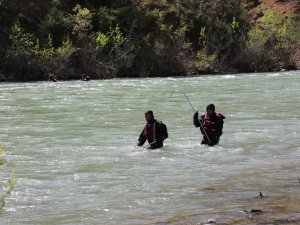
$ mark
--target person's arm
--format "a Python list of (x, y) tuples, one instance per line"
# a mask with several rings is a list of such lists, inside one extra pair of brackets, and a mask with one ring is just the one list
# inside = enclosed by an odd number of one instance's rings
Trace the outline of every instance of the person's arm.
[(140, 135), (138, 141), (138, 146), (143, 146), (143, 145), (146, 141), (146, 139), (144, 131), (145, 130), (144, 128)]
[(199, 114), (200, 113), (196, 112), (193, 117), (193, 123), (195, 127), (200, 127), (200, 122), (198, 116), (199, 118)]

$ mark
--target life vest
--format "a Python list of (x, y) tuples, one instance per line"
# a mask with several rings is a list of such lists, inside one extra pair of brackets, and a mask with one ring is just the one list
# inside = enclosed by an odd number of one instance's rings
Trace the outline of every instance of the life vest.
[(149, 143), (152, 143), (161, 138), (159, 135), (159, 133), (157, 129), (158, 123), (157, 125), (157, 121), (154, 121), (154, 122), (150, 124), (146, 124), (145, 128), (144, 129), (144, 133), (145, 137)]
[(225, 119), (225, 116), (222, 114), (218, 112), (216, 112), (216, 115), (223, 120)]
[[(202, 117), (202, 124), (206, 133), (209, 137), (213, 137), (220, 136), (222, 133), (223, 123), (223, 119), (225, 119), (225, 116), (220, 113), (216, 113), (211, 116), (208, 116), (207, 113)], [(221, 123), (217, 124), (218, 121), (215, 120), (220, 120), (219, 122)], [(202, 133), (204, 134), (204, 133), (201, 128)]]

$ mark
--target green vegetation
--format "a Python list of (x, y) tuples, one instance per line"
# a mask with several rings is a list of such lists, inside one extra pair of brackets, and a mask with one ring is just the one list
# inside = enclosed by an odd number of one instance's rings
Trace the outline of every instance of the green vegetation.
[(0, 167), (2, 167), (5, 163), (5, 157), (4, 159), (5, 153), (4, 149), (1, 145), (0, 148)]
[(225, 1), (221, 0), (208, 1), (202, 0), (109, 0), (102, 1), (88, 0), (73, 1), (59, 0), (40, 1), (10, 0), (0, 0), (0, 71), (10, 80), (22, 81), (29, 80), (46, 80), (50, 74), (54, 74), (58, 79), (79, 79), (83, 72), (95, 78), (162, 76), (169, 76), (202, 73), (267, 71), (279, 70), (296, 64), (292, 61), (296, 43), (295, 16), (291, 13), (287, 13), (280, 16), (276, 15), (274, 11), (270, 10), (260, 19), (258, 25), (250, 28), (248, 14), (244, 3), (234, 0)]
[[(3, 190), (0, 194), (0, 213), (5, 208), (6, 202), (6, 198), (8, 198), (10, 196), (11, 192), (14, 188), (16, 184), (15, 172), (13, 171), (11, 175), (11, 177), (8, 181), (3, 184)], [(1, 145), (0, 148), (0, 168), (5, 165), (6, 162), (4, 158), (5, 154), (5, 151), (3, 147)]]
[(259, 21), (260, 25), (249, 30), (246, 45), (240, 56), (240, 62), (250, 71), (272, 71), (282, 68), (288, 68), (294, 64), (292, 56), (294, 55), (297, 49), (296, 46), (297, 40), (297, 26), (295, 21), (295, 15), (291, 13), (287, 13), (283, 15), (277, 15), (273, 9), (268, 9), (265, 14)]

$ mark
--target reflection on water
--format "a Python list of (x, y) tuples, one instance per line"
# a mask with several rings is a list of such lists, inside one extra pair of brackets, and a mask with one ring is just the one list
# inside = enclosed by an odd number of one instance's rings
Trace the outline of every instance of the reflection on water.
[[(14, 224), (204, 224), (213, 219), (219, 224), (300, 224), (299, 197), (300, 143), (299, 139), (300, 127), (300, 107), (299, 102), (300, 72), (275, 74), (253, 74), (180, 78), (124, 79), (84, 82), (32, 83), (0, 83), (1, 91), (0, 144), (6, 146), (8, 165), (0, 173), (1, 177), (6, 176), (12, 168), (16, 168), (17, 186), (12, 195), (5, 213), (1, 217), (1, 224)], [(186, 92), (197, 110), (202, 111), (208, 103), (215, 103), (218, 110), (226, 115), (224, 132), (219, 146), (210, 148), (200, 145), (200, 135), (198, 130), (192, 126), (192, 113), (181, 92)], [(144, 125), (143, 112), (149, 109), (154, 110), (156, 117), (168, 125), (170, 137), (162, 150), (149, 151), (135, 146), (139, 134)], [(249, 209), (263, 210), (261, 214), (248, 213)], [(261, 198), (256, 197), (261, 191), (265, 197)], [(170, 99), (170, 93), (176, 91)]]

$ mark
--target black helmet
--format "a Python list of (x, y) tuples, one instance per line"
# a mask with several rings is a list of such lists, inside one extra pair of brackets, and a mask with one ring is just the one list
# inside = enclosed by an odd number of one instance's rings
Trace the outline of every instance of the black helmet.
[(209, 104), (206, 108), (206, 110), (211, 110), (215, 111), (215, 105), (213, 104)]

